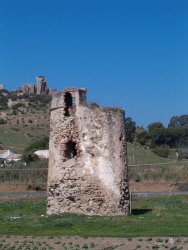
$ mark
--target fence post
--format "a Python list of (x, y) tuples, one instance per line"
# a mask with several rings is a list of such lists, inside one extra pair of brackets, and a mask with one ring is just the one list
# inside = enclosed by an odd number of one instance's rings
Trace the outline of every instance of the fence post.
[(129, 213), (131, 216), (132, 212), (132, 192), (130, 192), (129, 195)]

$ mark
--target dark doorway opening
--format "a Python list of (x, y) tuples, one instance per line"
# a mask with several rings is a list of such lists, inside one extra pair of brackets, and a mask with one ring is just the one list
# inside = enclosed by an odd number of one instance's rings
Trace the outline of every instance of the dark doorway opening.
[(65, 154), (66, 159), (70, 159), (74, 158), (77, 154), (76, 143), (72, 141), (69, 141), (66, 143)]
[(64, 101), (65, 99), (65, 107), (64, 112), (65, 110), (65, 116), (70, 116), (70, 108), (72, 108), (73, 104), (73, 98), (71, 94), (71, 93), (68, 92), (66, 93), (64, 99), (65, 97)]

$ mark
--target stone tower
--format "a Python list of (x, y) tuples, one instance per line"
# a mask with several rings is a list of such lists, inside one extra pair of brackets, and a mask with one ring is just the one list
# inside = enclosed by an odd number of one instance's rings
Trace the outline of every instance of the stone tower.
[(106, 108), (95, 105), (88, 105), (86, 99), (86, 89), (80, 89), (70, 88), (58, 93), (53, 96), (51, 107), (50, 133), (49, 158), (48, 187), (48, 195), (47, 214), (54, 214), (66, 212), (78, 213), (90, 215), (124, 215), (129, 213), (129, 194), (128, 181), (127, 156), (125, 134), (125, 125), (124, 110), (117, 108)]
[(46, 81), (44, 76), (38, 76), (36, 77), (37, 85), (36, 92), (38, 95), (43, 94), (48, 94), (48, 89)]
[(34, 84), (26, 83), (27, 84), (23, 84), (21, 88), (21, 90), (24, 94), (27, 93), (36, 93), (36, 88)]

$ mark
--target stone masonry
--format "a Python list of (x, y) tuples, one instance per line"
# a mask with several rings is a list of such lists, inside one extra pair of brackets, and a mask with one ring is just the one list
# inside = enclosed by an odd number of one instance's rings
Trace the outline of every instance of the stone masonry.
[(48, 89), (46, 81), (44, 76), (37, 76), (36, 79), (37, 83), (36, 92), (38, 95), (43, 94), (48, 94), (49, 89)]
[[(36, 77), (37, 85), (30, 83), (26, 83), (22, 85), (21, 90), (24, 94), (27, 93), (34, 93), (38, 95), (44, 94), (45, 95), (49, 94), (49, 89), (48, 87), (44, 76), (38, 76)], [(53, 93), (53, 90), (51, 90), (51, 93)]]
[(23, 84), (21, 88), (21, 90), (24, 94), (27, 93), (36, 93), (36, 88), (34, 84), (26, 83), (28, 84)]
[(86, 99), (86, 89), (78, 89), (70, 88), (58, 93), (53, 96), (51, 108), (49, 159), (48, 184), (48, 191), (47, 214), (57, 214), (65, 212), (77, 213), (89, 215), (127, 215), (129, 212), (129, 193), (128, 180), (127, 157), (125, 134), (125, 123), (124, 110), (117, 108), (106, 108), (95, 105), (88, 105)]

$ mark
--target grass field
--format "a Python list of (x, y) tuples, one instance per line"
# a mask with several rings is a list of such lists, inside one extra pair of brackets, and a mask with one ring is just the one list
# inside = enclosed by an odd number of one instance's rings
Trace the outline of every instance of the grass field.
[(59, 215), (46, 216), (46, 200), (34, 200), (0, 201), (0, 235), (22, 235), (45, 236), (72, 236), (97, 237), (138, 237), (169, 236), (188, 236), (188, 196), (163, 196), (165, 197), (145, 198), (133, 198), (132, 208), (133, 208), (131, 216), (107, 217), (77, 215), (66, 213)]
[(3, 149), (8, 149), (16, 153), (22, 153), (27, 146), (33, 141), (35, 141), (39, 139), (49, 135), (49, 128), (41, 125), (32, 125), (28, 126), (27, 125), (23, 126), (17, 126), (5, 128), (0, 127), (0, 142)]
[(128, 160), (128, 164), (130, 165), (145, 164), (165, 163), (172, 161), (172, 159), (171, 159), (160, 157), (154, 153), (150, 151), (148, 151), (142, 146), (137, 146), (133, 144), (129, 143), (127, 143)]

